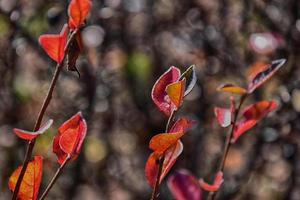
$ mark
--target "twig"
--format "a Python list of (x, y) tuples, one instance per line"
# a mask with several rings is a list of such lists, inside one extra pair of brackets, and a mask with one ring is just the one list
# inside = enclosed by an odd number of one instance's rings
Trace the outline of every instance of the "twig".
[[(160, 178), (162, 173), (163, 165), (165, 158), (165, 157), (163, 154), (159, 160), (159, 164), (158, 162), (159, 168), (158, 173), (156, 179), (155, 185), (151, 196), (151, 200), (156, 200), (158, 195), (158, 191), (160, 182)], [(169, 117), (166, 125), (165, 132), (166, 133), (168, 133), (171, 122), (173, 119), (175, 112), (174, 110)]]
[(68, 156), (60, 166), (57, 170), (54, 176), (53, 177), (45, 190), (42, 195), (39, 199), (39, 200), (43, 200), (46, 196), (58, 178), (62, 172), (65, 166), (70, 159), (72, 157)]
[[(46, 110), (51, 101), (53, 92), (57, 81), (61, 70), (63, 66), (63, 62), (60, 63), (56, 65), (56, 69), (54, 74), (49, 88), (46, 96), (43, 103), (38, 115), (34, 128), (34, 131), (37, 131), (40, 127), (43, 118)], [(16, 200), (21, 184), (22, 181), (24, 176), (29, 162), (31, 158), (33, 149), (35, 144), (35, 139), (32, 139), (34, 140), (28, 142), (27, 148), (21, 171), (16, 184), (13, 195), (12, 200)], [(67, 42), (67, 45), (64, 51), (65, 51), (65, 55), (63, 60), (65, 59), (67, 51), (68, 51), (69, 44), (71, 43), (70, 41), (74, 39), (77, 31), (73, 31), (75, 32), (72, 32)]]
[[(238, 107), (235, 111), (234, 118), (231, 126), (230, 133), (227, 135), (225, 144), (223, 153), (220, 164), (218, 168), (218, 171), (223, 171), (225, 164), (228, 153), (231, 145), (231, 141), (234, 131), (239, 113), (241, 109), (241, 107), (243, 103), (247, 96), (248, 95), (243, 95), (242, 97), (241, 95), (240, 101)], [(216, 192), (210, 192), (207, 198), (207, 200), (214, 200), (216, 193), (217, 195), (217, 190)]]

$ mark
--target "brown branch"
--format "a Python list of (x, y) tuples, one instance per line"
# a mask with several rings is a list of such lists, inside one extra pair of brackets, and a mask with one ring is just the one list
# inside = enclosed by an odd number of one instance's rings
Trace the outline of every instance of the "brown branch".
[[(63, 61), (62, 62), (56, 65), (56, 69), (54, 74), (49, 88), (46, 96), (43, 103), (38, 115), (34, 128), (34, 131), (37, 131), (40, 127), (43, 118), (46, 110), (49, 105), (52, 98), (52, 95), (57, 81), (61, 70), (63, 66)], [(35, 139), (33, 140), (28, 142), (27, 148), (21, 171), (16, 184), (13, 195), (12, 200), (16, 200), (21, 184), (22, 181), (24, 176), (29, 162), (32, 156), (32, 152), (35, 144)], [(69, 46), (71, 42), (75, 37), (77, 30), (76, 30), (71, 33), (71, 34), (67, 42), (67, 44), (65, 50), (65, 55), (63, 60), (64, 60), (66, 56)]]
[[(238, 107), (235, 111), (234, 118), (231, 127), (230, 131), (226, 138), (224, 149), (220, 164), (218, 168), (218, 172), (224, 170), (224, 165), (225, 167), (226, 160), (229, 150), (231, 146), (231, 141), (233, 136), (234, 130), (236, 126), (237, 119), (243, 103), (247, 96), (248, 95), (242, 95)], [(207, 200), (214, 200), (215, 196), (216, 195), (218, 191), (214, 192), (210, 192), (207, 198)]]
[(40, 198), (39, 199), (39, 200), (43, 200), (47, 195), (54, 184), (62, 172), (65, 166), (70, 159), (71, 158), (69, 154), (68, 156), (60, 166), (57, 170), (55, 174), (51, 180), (47, 187)]

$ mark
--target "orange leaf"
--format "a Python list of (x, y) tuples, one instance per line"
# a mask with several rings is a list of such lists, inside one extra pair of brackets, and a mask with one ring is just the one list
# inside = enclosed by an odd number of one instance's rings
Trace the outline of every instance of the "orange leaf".
[(257, 73), (256, 74), (250, 81), (248, 87), (248, 93), (252, 93), (254, 90), (260, 86), (272, 76), (273, 76), (276, 71), (277, 71), (285, 64), (286, 60), (287, 59), (281, 59), (273, 61), (270, 64), (262, 68), (262, 70)]
[(156, 154), (161, 155), (169, 148), (177, 142), (184, 134), (184, 132), (176, 132), (176, 133), (169, 134), (171, 133), (166, 133), (158, 134), (151, 138), (149, 146), (149, 148), (156, 152)]
[(233, 135), (232, 143), (236, 142), (236, 141), (240, 136), (253, 127), (263, 118), (269, 113), (276, 109), (278, 105), (275, 101), (260, 101), (245, 108), (243, 112), (243, 119), (238, 122), (235, 128)]
[(53, 122), (53, 120), (51, 119), (47, 121), (46, 124), (43, 125), (39, 130), (34, 132), (30, 131), (23, 130), (15, 128), (13, 130), (16, 135), (22, 139), (26, 140), (30, 140), (34, 139), (48, 130), (51, 126)]
[(170, 99), (175, 106), (176, 108), (176, 110), (182, 105), (183, 101), (184, 94), (185, 90), (186, 80), (185, 78), (181, 81), (180, 81), (173, 83), (169, 84), (166, 88), (166, 91)]
[[(162, 172), (160, 178), (160, 184), (163, 179), (168, 173), (172, 167), (175, 163), (178, 157), (182, 152), (183, 148), (183, 145), (180, 140), (178, 142), (171, 147), (165, 152), (165, 157), (163, 165)], [(158, 171), (159, 168), (158, 167), (160, 155), (159, 155), (154, 152), (154, 153), (151, 154), (147, 161), (145, 168), (145, 174), (148, 182), (151, 187), (154, 187), (155, 184)]]
[[(40, 186), (42, 178), (42, 174), (43, 158), (42, 156), (35, 156), (33, 161), (28, 164), (25, 174), (21, 183), (20, 189), (18, 195), (18, 199), (21, 200), (35, 200), (37, 199)], [(22, 166), (20, 166), (13, 172), (9, 179), (9, 186), (10, 190), (14, 191), (16, 184), (22, 168)]]
[(60, 127), (58, 130), (58, 135), (55, 136), (53, 143), (53, 152), (57, 155), (59, 164), (60, 163), (61, 165), (65, 159), (69, 156), (74, 159), (79, 155), (87, 130), (87, 126), (86, 122), (82, 116), (81, 112), (79, 112), (73, 116), (62, 125)]
[(67, 41), (68, 31), (69, 33), (68, 26), (65, 24), (60, 34), (45, 34), (39, 37), (39, 42), (40, 44), (49, 56), (51, 58), (57, 62), (57, 63), (61, 63), (62, 62), (64, 58), (65, 52), (64, 52)]
[(217, 91), (222, 92), (224, 92), (236, 94), (243, 95), (247, 93), (247, 90), (241, 87), (233, 85), (234, 84), (224, 84), (220, 86), (217, 89)]
[(68, 11), (69, 19), (69, 27), (72, 29), (77, 29), (84, 25), (86, 18), (90, 11), (92, 4), (93, 3), (89, 0), (72, 0), (69, 5)]
[(216, 176), (213, 184), (211, 185), (207, 183), (202, 179), (199, 180), (200, 187), (207, 191), (214, 192), (218, 191), (224, 180), (223, 177), (223, 172), (219, 171)]
[(257, 62), (250, 66), (248, 70), (247, 71), (247, 77), (248, 81), (254, 80), (252, 79), (259, 73), (267, 69), (268, 68), (268, 64), (265, 62), (261, 61), (257, 61)]

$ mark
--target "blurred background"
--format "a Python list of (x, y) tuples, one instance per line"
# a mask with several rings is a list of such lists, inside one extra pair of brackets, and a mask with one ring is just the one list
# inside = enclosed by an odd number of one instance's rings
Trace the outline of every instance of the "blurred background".
[[(300, 199), (300, 160), (299, 156), (300, 138), (299, 114), (300, 110), (300, 69), (298, 65), (300, 58), (300, 1), (296, 0), (155, 0), (94, 0), (91, 14), (82, 33), (86, 52), (76, 61), (81, 74), (80, 80), (75, 73), (65, 71), (60, 75), (53, 99), (43, 120), (54, 118), (54, 124), (48, 133), (38, 138), (34, 153), (45, 156), (42, 191), (57, 169), (56, 155), (52, 153), (52, 140), (58, 127), (71, 116), (81, 110), (88, 123), (88, 133), (82, 153), (76, 161), (67, 165), (63, 174), (50, 192), (48, 199), (125, 200), (145, 200), (150, 198), (151, 190), (146, 181), (144, 174), (144, 168), (147, 158), (151, 152), (148, 148), (149, 139), (154, 135), (163, 132), (167, 119), (155, 106), (150, 97), (151, 88), (158, 77), (172, 65), (184, 70), (192, 64), (196, 65), (198, 81), (191, 94), (186, 97), (184, 105), (177, 116), (187, 116), (198, 121), (199, 125), (183, 138), (184, 150), (170, 173), (177, 169), (186, 168), (199, 178), (202, 177), (211, 182), (221, 154), (225, 136), (227, 130), (219, 127), (214, 117), (213, 110), (214, 106), (229, 106), (229, 95), (216, 93), (216, 87), (222, 83), (233, 83), (246, 86), (246, 74), (250, 66), (258, 62), (266, 62), (284, 57), (289, 61), (275, 76), (249, 98), (246, 104), (262, 99), (275, 99), (280, 103), (279, 109), (240, 139), (238, 143), (231, 148), (225, 171), (225, 182), (217, 199), (263, 200)], [(49, 58), (37, 43), (39, 35), (46, 33), (58, 33), (67, 19), (67, 11), (68, 1), (32, 0), (0, 0), (0, 181), (0, 199), (10, 199), (11, 193), (8, 189), (8, 179), (13, 170), (22, 163), (26, 147), (26, 143), (14, 135), (12, 128), (32, 129), (54, 71), (55, 63)], [(174, 199), (164, 182), (161, 187), (160, 199)]]

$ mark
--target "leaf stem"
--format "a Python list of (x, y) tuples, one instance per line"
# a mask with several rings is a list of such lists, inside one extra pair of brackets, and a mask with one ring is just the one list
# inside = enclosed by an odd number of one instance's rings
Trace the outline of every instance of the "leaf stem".
[[(236, 110), (235, 111), (234, 117), (229, 134), (228, 133), (226, 139), (224, 149), (221, 160), (220, 164), (218, 168), (218, 172), (221, 171), (223, 171), (226, 161), (229, 150), (231, 146), (231, 140), (233, 136), (234, 130), (236, 126), (236, 124), (241, 107), (244, 102), (245, 98), (246, 100), (247, 95), (242, 95), (244, 96), (241, 96), (239, 104)], [(215, 196), (216, 195), (218, 191), (214, 192), (210, 192), (207, 198), (207, 200), (214, 200)]]
[(40, 200), (46, 199), (45, 198), (56, 181), (62, 172), (65, 166), (70, 159), (72, 157), (68, 156), (60, 166), (57, 170), (55, 174), (46, 188), (42, 195), (39, 199)]
[[(46, 96), (43, 103), (38, 115), (34, 128), (34, 131), (37, 131), (40, 127), (43, 118), (47, 108), (49, 105), (52, 98), (52, 95), (59, 76), (61, 70), (63, 65), (63, 60), (62, 62), (57, 64), (56, 67), (53, 77)], [(20, 189), (21, 183), (23, 179), (29, 162), (32, 156), (33, 149), (35, 144), (35, 139), (32, 140), (27, 143), (27, 148), (21, 171), (19, 176), (13, 193), (12, 200), (16, 200), (18, 196), (18, 193)], [(76, 30), (71, 33), (71, 34), (67, 42), (67, 44), (65, 50), (64, 60), (70, 44), (71, 42), (75, 37), (77, 30)]]
[[(151, 200), (155, 200), (157, 199), (159, 187), (161, 174), (162, 174), (163, 165), (165, 158), (165, 157), (163, 154), (159, 160), (158, 166), (159, 170), (158, 168), (158, 173), (156, 179), (156, 180), (153, 191), (151, 196)], [(171, 123), (174, 117), (176, 111), (172, 111), (168, 119), (165, 130), (165, 133), (168, 133), (170, 126)]]

